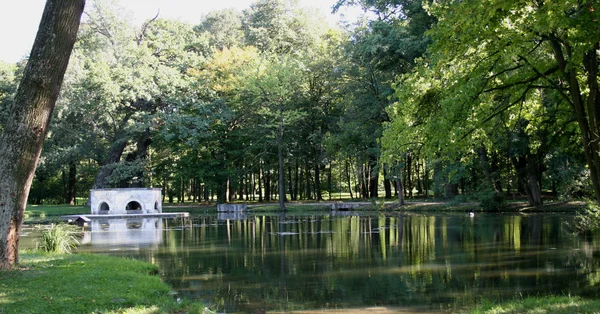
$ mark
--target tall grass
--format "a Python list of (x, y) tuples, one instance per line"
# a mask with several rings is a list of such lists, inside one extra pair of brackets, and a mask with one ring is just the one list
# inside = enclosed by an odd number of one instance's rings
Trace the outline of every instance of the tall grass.
[(81, 234), (81, 230), (76, 226), (63, 223), (52, 224), (49, 229), (43, 230), (41, 233), (41, 240), (38, 247), (47, 252), (62, 253), (71, 253), (77, 246), (80, 242)]

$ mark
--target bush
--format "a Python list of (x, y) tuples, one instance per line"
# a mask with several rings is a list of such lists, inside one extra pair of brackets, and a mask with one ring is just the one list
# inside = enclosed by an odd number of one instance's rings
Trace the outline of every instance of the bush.
[(476, 194), (476, 198), (480, 205), (485, 211), (490, 212), (499, 212), (505, 210), (507, 205), (506, 200), (503, 194), (492, 191), (486, 191), (484, 192), (480, 192)]
[(38, 247), (47, 252), (64, 253), (71, 253), (77, 246), (80, 242), (81, 235), (79, 227), (62, 223), (57, 224), (52, 224), (50, 228), (41, 232), (41, 243), (39, 243)]
[(575, 230), (576, 233), (581, 234), (598, 230), (600, 230), (600, 207), (593, 201), (588, 201), (586, 206), (578, 213), (574, 223), (570, 226)]

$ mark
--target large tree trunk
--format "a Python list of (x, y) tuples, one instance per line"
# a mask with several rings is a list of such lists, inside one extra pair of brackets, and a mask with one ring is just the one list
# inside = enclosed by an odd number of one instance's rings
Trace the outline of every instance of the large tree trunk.
[(0, 140), (0, 269), (10, 269), (18, 260), (18, 247), (22, 221), (31, 184), (50, 120), (60, 89), (76, 37), (85, 0), (47, 0), (45, 8), (31, 54), (18, 89), (8, 122)]
[(585, 156), (588, 166), (597, 203), (600, 203), (600, 102), (600, 91), (598, 81), (598, 49), (600, 49), (600, 44), (596, 43), (583, 55), (583, 64), (587, 79), (587, 86), (590, 91), (585, 102), (580, 85), (579, 76), (577, 72), (579, 68), (576, 63), (572, 64), (573, 60), (572, 52), (573, 48), (566, 41), (552, 36), (550, 41), (552, 45), (555, 58), (563, 76), (568, 85), (571, 103), (574, 109), (581, 134)]
[(102, 163), (101, 167), (96, 177), (92, 189), (98, 189), (105, 188), (109, 186), (108, 181), (108, 177), (112, 174), (113, 168), (112, 166), (120, 161), (124, 150), (127, 144), (127, 140), (123, 139), (118, 140), (111, 145), (108, 156), (106, 158)]

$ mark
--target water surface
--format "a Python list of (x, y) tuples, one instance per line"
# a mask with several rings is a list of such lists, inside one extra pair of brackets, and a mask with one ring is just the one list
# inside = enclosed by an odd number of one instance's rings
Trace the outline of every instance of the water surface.
[(471, 306), (483, 300), (510, 300), (516, 297), (553, 294), (568, 295), (597, 296), (600, 280), (599, 237), (585, 239), (572, 235), (566, 223), (573, 217), (549, 214), (525, 216), (511, 215), (426, 215), (402, 214), (361, 216), (353, 213), (344, 216), (327, 215), (251, 215), (225, 216), (209, 215), (195, 218), (189, 223), (170, 220), (131, 221), (92, 226), (92, 231), (86, 233), (86, 244), (79, 250), (145, 259), (158, 265), (166, 281), (182, 295), (202, 300), (221, 313), (259, 313), (263, 311), (324, 311), (328, 310), (389, 312), (412, 311), (452, 311)]

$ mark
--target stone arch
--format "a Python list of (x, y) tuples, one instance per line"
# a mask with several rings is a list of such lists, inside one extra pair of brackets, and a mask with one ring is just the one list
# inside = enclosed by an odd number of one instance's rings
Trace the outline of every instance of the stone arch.
[(143, 209), (142, 204), (139, 202), (135, 200), (130, 200), (126, 205), (125, 210), (128, 212), (135, 212), (142, 211)]
[(98, 209), (98, 213), (101, 214), (108, 214), (111, 209), (110, 210), (110, 206), (107, 202), (103, 201), (99, 204)]

